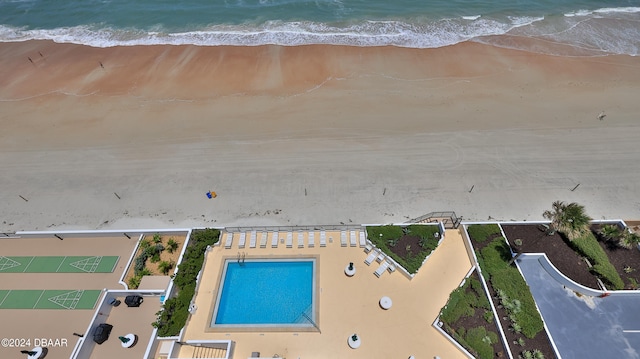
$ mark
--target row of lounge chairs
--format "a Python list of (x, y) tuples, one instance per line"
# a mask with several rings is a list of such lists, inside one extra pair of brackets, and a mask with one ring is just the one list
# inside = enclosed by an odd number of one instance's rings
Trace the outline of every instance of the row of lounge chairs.
[[(252, 232), (240, 232), (239, 237), (238, 248), (245, 248), (247, 233), (249, 234), (249, 248), (255, 248), (259, 244), (259, 248), (267, 248), (268, 234), (267, 232), (250, 231)], [(286, 232), (286, 238), (280, 238), (280, 232), (274, 231), (271, 236), (271, 248), (277, 248), (279, 243), (285, 243), (287, 248), (293, 248), (293, 232)], [(356, 232), (359, 232), (359, 245), (363, 248), (366, 244), (366, 240), (364, 232), (360, 231), (350, 231), (349, 235), (350, 241), (350, 246), (355, 247), (358, 243)], [(298, 230), (296, 239), (297, 248), (305, 248), (304, 232)], [(315, 247), (315, 242), (317, 231), (308, 232), (308, 247), (311, 248)], [(327, 239), (326, 231), (319, 231), (319, 247), (326, 247)], [(225, 248), (230, 249), (233, 243), (234, 233), (228, 232), (225, 238)], [(347, 231), (341, 231), (341, 246), (347, 247)]]
[[(363, 231), (358, 231), (353, 230), (349, 231), (349, 246), (354, 247), (358, 246), (363, 247), (367, 246), (366, 245), (366, 237)], [(343, 247), (347, 247), (347, 231), (341, 231), (341, 246)], [(358, 232), (360, 236), (356, 236), (356, 232)]]
[(389, 261), (386, 255), (377, 249), (374, 250), (371, 245), (365, 245), (365, 252), (370, 253), (364, 261), (366, 265), (370, 266), (374, 261), (380, 263), (379, 267), (375, 270), (374, 274), (378, 277), (381, 277), (384, 272), (387, 271), (391, 272), (395, 271), (395, 265)]

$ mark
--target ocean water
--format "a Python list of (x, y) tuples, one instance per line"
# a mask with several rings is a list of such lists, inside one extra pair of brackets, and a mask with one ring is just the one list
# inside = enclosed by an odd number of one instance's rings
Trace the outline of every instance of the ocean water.
[(0, 42), (42, 39), (101, 47), (160, 44), (191, 44), (207, 46), (226, 45), (249, 46), (272, 44), (291, 46), (310, 44), (330, 44), (364, 46), (382, 46), (387, 45), (415, 48), (435, 48), (466, 41), (486, 42), (508, 47), (519, 47), (518, 39), (535, 38), (550, 44), (567, 44), (579, 54), (601, 55), (614, 54), (638, 55), (640, 47), (640, 0), (339, 0), (54, 0), (0, 0)]

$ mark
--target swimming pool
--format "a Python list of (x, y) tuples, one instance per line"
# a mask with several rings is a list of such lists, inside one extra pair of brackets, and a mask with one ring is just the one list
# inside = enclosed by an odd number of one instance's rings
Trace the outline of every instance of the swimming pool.
[(316, 321), (316, 302), (315, 298), (316, 268), (316, 258), (300, 258), (288, 259), (246, 259), (240, 262), (236, 259), (229, 259), (225, 260), (218, 288), (218, 292), (211, 322), (211, 327), (230, 329), (234, 328), (247, 330), (252, 327), (263, 328), (285, 329), (289, 327), (293, 329), (308, 328), (313, 328)]

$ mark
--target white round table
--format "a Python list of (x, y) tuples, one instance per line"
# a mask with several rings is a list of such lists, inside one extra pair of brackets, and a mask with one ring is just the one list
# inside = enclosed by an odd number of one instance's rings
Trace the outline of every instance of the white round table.
[(360, 344), (361, 346), (361, 341), (359, 337), (360, 336), (357, 336), (357, 340), (353, 340), (353, 335), (350, 335), (348, 339), (348, 344), (350, 348), (355, 349), (359, 348)]
[(391, 298), (387, 297), (388, 296), (384, 296), (380, 299), (379, 303), (381, 308), (387, 310), (391, 308), (392, 306), (392, 302)]
[(347, 276), (351, 277), (356, 273), (356, 269), (354, 265), (352, 269), (349, 269), (349, 265), (347, 265), (344, 271)]
[(136, 342), (136, 338), (137, 339), (135, 334), (130, 333), (122, 337), (129, 339), (126, 343), (121, 341), (121, 344), (123, 348), (129, 348), (133, 346)]

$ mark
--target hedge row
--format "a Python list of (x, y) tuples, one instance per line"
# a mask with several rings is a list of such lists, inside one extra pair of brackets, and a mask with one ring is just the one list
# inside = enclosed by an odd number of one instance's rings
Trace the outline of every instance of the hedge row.
[(509, 248), (503, 238), (496, 238), (478, 253), (479, 259), (482, 258), (481, 265), (483, 272), (488, 277), (495, 291), (502, 290), (510, 300), (518, 300), (521, 304), (521, 310), (517, 312), (509, 313), (514, 315), (516, 323), (521, 326), (522, 332), (526, 337), (531, 338), (535, 337), (539, 332), (543, 330), (543, 324), (528, 286), (518, 270), (514, 267), (509, 265), (511, 257)]
[(174, 284), (178, 290), (178, 295), (165, 301), (157, 319), (153, 326), (158, 328), (158, 335), (162, 337), (173, 336), (178, 335), (180, 331), (186, 323), (189, 313), (189, 307), (195, 293), (195, 287), (198, 274), (202, 268), (204, 260), (204, 256), (207, 246), (213, 245), (218, 242), (220, 234), (219, 230), (211, 229), (206, 229), (202, 230), (197, 230), (192, 232), (190, 241), (174, 279)]
[(615, 289), (619, 290), (624, 288), (624, 283), (615, 268), (611, 263), (607, 255), (591, 232), (587, 232), (587, 233), (568, 242), (573, 249), (588, 259), (593, 266), (590, 270), (593, 272), (604, 281), (606, 285), (611, 286)]

